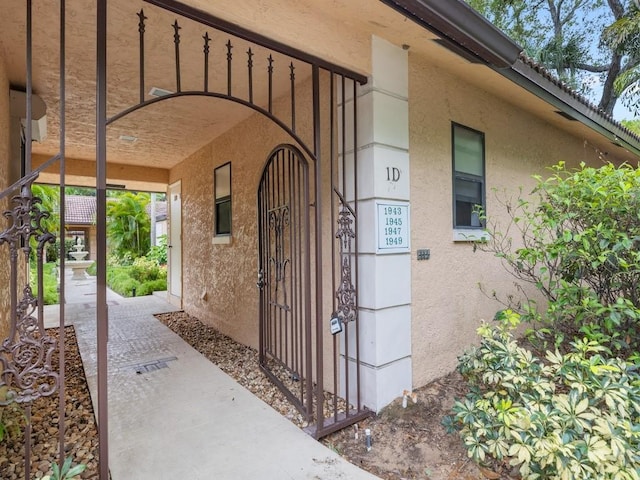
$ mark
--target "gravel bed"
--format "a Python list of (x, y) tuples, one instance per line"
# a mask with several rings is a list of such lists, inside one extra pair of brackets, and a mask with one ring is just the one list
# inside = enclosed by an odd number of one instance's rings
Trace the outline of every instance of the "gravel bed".
[[(83, 463), (88, 466), (81, 476), (84, 480), (98, 478), (98, 436), (93, 409), (81, 359), (77, 347), (75, 332), (73, 327), (65, 327), (65, 370), (66, 374), (65, 403), (65, 456), (72, 457), (74, 464)], [(59, 447), (59, 394), (41, 398), (34, 402), (31, 408), (32, 446), (31, 463), (31, 478), (38, 479), (49, 473), (52, 463), (58, 461)], [(12, 404), (3, 411), (4, 422), (13, 425), (8, 434), (0, 444), (0, 480), (24, 480), (24, 454), (25, 410), (21, 405)], [(51, 329), (46, 332), (57, 341), (59, 337), (57, 329)], [(57, 349), (53, 357), (53, 364), (57, 366), (59, 362)]]

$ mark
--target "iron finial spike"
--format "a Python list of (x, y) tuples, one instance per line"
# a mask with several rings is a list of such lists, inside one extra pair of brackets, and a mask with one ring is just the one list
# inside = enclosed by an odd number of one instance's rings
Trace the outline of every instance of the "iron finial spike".
[(211, 39), (208, 34), (206, 31), (203, 37), (204, 41), (203, 51), (204, 55), (204, 91), (208, 93), (208, 70), (209, 70), (208, 66), (209, 54), (210, 50), (209, 43)]
[(145, 31), (145, 22), (148, 18), (144, 13), (143, 9), (142, 9), (136, 14), (139, 18), (139, 22), (138, 26), (141, 33)]
[(289, 65), (290, 70), (291, 90), (291, 127), (294, 132), (296, 131), (296, 123), (295, 100), (295, 67), (293, 63), (294, 62), (290, 62), (290, 67)]
[(270, 54), (268, 58), (268, 69), (267, 67), (268, 73), (268, 109), (269, 113), (272, 113), (273, 87), (273, 76), (274, 66), (273, 68), (274, 61), (273, 56)]
[(232, 76), (231, 72), (232, 58), (232, 50), (233, 46), (230, 40), (231, 39), (229, 39), (226, 44), (227, 50), (227, 74), (228, 86), (227, 90), (228, 92), (228, 96), (231, 96), (231, 82)]
[(249, 48), (247, 52), (248, 60), (248, 74), (249, 96), (249, 102), (253, 104), (253, 81), (252, 74), (253, 64), (253, 60), (252, 58), (254, 54), (253, 53), (251, 48)]
[(179, 31), (181, 28), (178, 23), (177, 19), (173, 22), (174, 34), (175, 53), (176, 69), (176, 88), (179, 93), (181, 91), (180, 72), (180, 50), (179, 52), (180, 36)]
[(144, 13), (143, 8), (136, 14), (139, 18), (138, 31), (139, 29), (139, 71), (140, 99), (140, 103), (144, 102), (145, 93), (144, 70), (144, 44), (145, 22), (147, 18)]

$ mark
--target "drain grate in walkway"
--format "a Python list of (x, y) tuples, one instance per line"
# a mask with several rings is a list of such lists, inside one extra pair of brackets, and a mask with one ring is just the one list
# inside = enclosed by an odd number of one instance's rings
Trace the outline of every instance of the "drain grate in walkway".
[(137, 364), (132, 366), (137, 374), (141, 374), (151, 372), (158, 370), (162, 368), (168, 368), (168, 362), (177, 360), (177, 357), (168, 357), (155, 360), (148, 362)]

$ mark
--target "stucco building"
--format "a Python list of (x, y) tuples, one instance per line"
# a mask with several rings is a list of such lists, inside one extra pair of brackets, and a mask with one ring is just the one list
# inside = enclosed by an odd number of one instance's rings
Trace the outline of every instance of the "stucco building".
[[(26, 170), (41, 169), (40, 181), (97, 186), (99, 194), (112, 183), (134, 190), (167, 191), (169, 226), (169, 298), (190, 314), (262, 352), (264, 369), (305, 409), (312, 409), (316, 385), (349, 397), (353, 405), (378, 411), (397, 396), (454, 370), (457, 356), (473, 342), (479, 320), (492, 318), (498, 307), (479, 290), (478, 283), (507, 292), (513, 285), (497, 259), (473, 251), (472, 241), (486, 234), (473, 208), (481, 204), (494, 219), (507, 215), (491, 193), (494, 188), (513, 193), (533, 186), (531, 176), (562, 159), (570, 165), (638, 161), (640, 139), (522, 55), (519, 47), (461, 2), (429, 0), (286, 0), (215, 2), (200, 0), (108, 0), (94, 10), (77, 1), (66, 2), (66, 81), (61, 82), (57, 5), (39, 5), (34, 12), (32, 90), (46, 104), (47, 137), (29, 145)], [(27, 89), (24, 1), (6, 0), (0, 8), (6, 18), (0, 40), (0, 191), (20, 178), (10, 127), (24, 117), (10, 101), (10, 92)], [(8, 331), (9, 289), (0, 289), (0, 331)], [(102, 255), (99, 203), (96, 254)], [(8, 268), (0, 268), (0, 286), (9, 285)], [(9, 253), (0, 248), (0, 261), (6, 266)]]

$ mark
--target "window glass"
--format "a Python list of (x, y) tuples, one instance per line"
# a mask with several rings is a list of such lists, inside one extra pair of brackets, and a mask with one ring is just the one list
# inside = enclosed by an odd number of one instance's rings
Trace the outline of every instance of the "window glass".
[(455, 167), (457, 172), (462, 172), (479, 176), (483, 176), (483, 139), (482, 134), (459, 126), (454, 126)]
[(215, 235), (231, 235), (231, 164), (228, 163), (215, 169), (214, 174), (214, 182), (215, 202), (214, 215)]
[(454, 124), (452, 129), (453, 159), (454, 176), (453, 180), (454, 202), (454, 228), (477, 228), (482, 227), (477, 211), (478, 207), (484, 207), (485, 182), (484, 173), (484, 134), (480, 132), (458, 125)]

